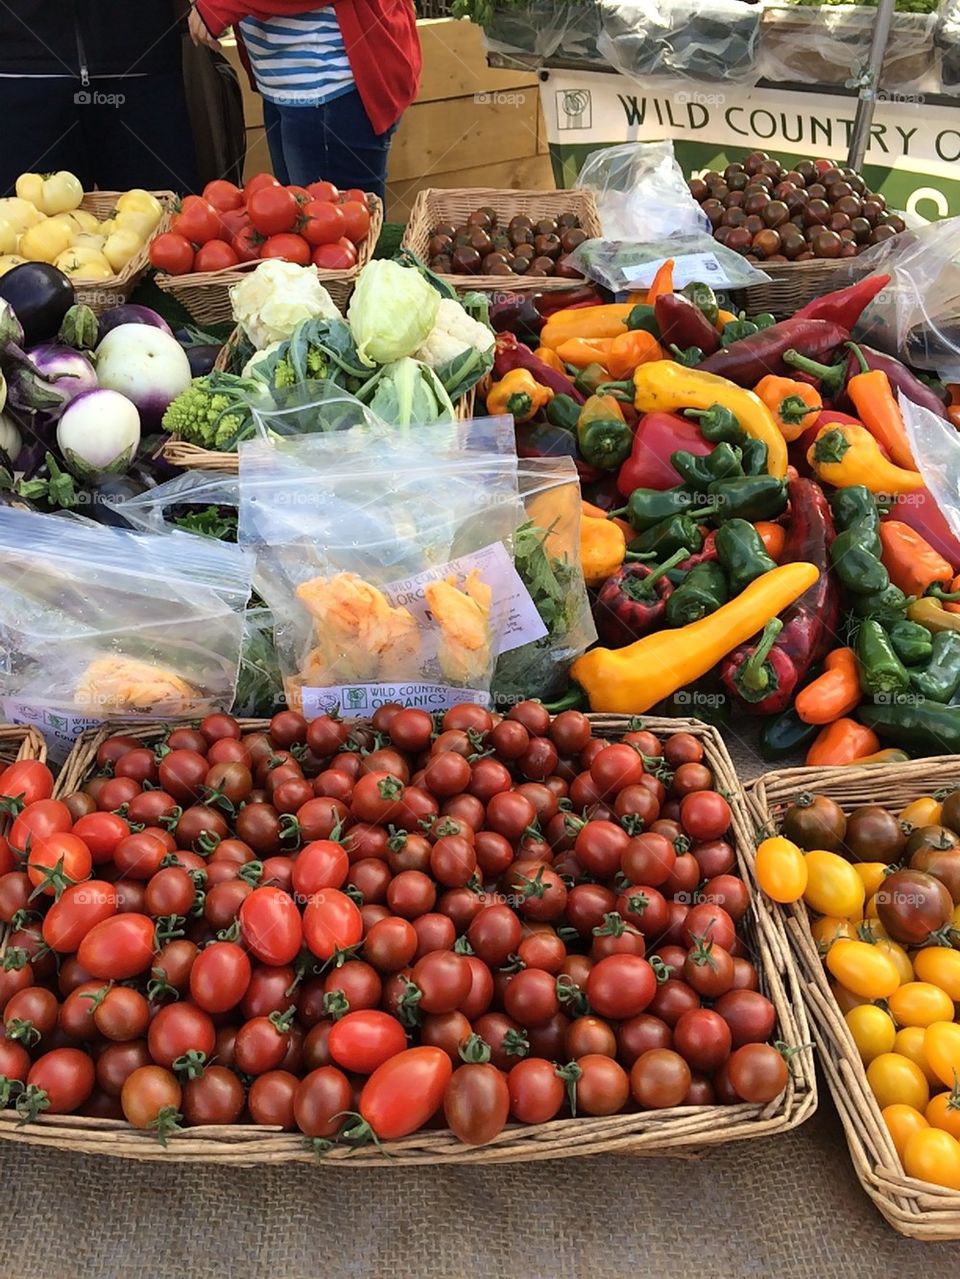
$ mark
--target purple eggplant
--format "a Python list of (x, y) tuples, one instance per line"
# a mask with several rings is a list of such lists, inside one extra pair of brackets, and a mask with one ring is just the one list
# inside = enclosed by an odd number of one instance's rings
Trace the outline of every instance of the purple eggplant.
[(108, 309), (100, 317), (99, 336), (101, 340), (110, 331), (123, 325), (135, 324), (151, 326), (172, 335), (172, 330), (165, 320), (155, 310), (139, 304), (125, 303)]

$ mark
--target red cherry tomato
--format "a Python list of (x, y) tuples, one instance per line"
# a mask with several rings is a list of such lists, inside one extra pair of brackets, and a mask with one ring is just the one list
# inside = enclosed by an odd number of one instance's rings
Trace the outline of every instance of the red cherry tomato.
[(82, 967), (95, 978), (122, 980), (139, 975), (150, 966), (155, 951), (154, 922), (150, 917), (133, 911), (112, 916), (95, 925), (83, 938), (77, 950), (77, 957)]
[(312, 261), (318, 268), (326, 270), (348, 270), (357, 265), (357, 256), (355, 250), (350, 242), (342, 239), (333, 243), (320, 245), (313, 252)]
[(315, 892), (306, 906), (303, 917), (303, 936), (310, 951), (319, 958), (327, 961), (339, 950), (346, 950), (358, 943), (363, 935), (363, 919), (357, 906), (347, 895), (337, 889), (329, 888)]
[(297, 955), (303, 940), (304, 930), (297, 907), (289, 895), (278, 887), (266, 886), (256, 889), (243, 900), (239, 910), (241, 934), (246, 945), (261, 962), (275, 966), (287, 964)]
[(355, 245), (361, 243), (367, 236), (370, 224), (370, 212), (365, 203), (351, 200), (343, 203), (339, 207), (343, 215), (344, 235)]
[(329, 1035), (328, 1044), (329, 1053), (337, 1065), (348, 1071), (368, 1076), (390, 1058), (406, 1050), (408, 1046), (406, 1034), (401, 1023), (387, 1013), (374, 1009), (367, 1009), (348, 1013), (334, 1023)]
[(391, 1057), (375, 1070), (362, 1089), (358, 1109), (375, 1134), (382, 1140), (393, 1140), (407, 1135), (424, 1126), (440, 1107), (453, 1072), (451, 1060), (441, 1048), (423, 1046), (403, 1051)]
[(100, 880), (87, 880), (80, 884), (67, 887), (58, 900), (53, 903), (44, 918), (42, 928), (43, 939), (52, 950), (63, 953), (76, 952), (84, 938), (94, 926), (112, 917), (117, 911), (117, 892), (114, 885)]
[(302, 213), (303, 220), (300, 229), (300, 233), (308, 243), (315, 247), (327, 244), (335, 244), (346, 232), (346, 222), (341, 206), (325, 201), (313, 200), (303, 206)]
[(205, 272), (227, 269), (236, 266), (240, 259), (236, 250), (222, 239), (214, 239), (201, 246), (196, 255), (194, 266), (194, 271)]
[(0, 798), (19, 799), (25, 807), (51, 796), (53, 788), (53, 775), (44, 763), (32, 760), (14, 762), (0, 774)]
[(244, 193), (240, 188), (230, 181), (223, 179), (214, 179), (207, 183), (203, 190), (202, 197), (213, 207), (219, 211), (223, 212), (241, 209), (244, 204)]

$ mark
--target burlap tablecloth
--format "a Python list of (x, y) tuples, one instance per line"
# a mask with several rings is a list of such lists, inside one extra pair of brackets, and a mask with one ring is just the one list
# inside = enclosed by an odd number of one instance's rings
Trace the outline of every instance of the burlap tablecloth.
[[(926, 1244), (900, 1238), (879, 1217), (855, 1179), (840, 1126), (825, 1089), (819, 1112), (805, 1126), (784, 1136), (723, 1147), (701, 1160), (649, 1159), (615, 1156), (493, 1168), (345, 1170), (316, 1167), (225, 1169), (149, 1164), (40, 1151), (5, 1143), (0, 1148), (0, 1276), (5, 1279), (202, 1279), (208, 1276), (347, 1279), (621, 1279), (641, 1275), (664, 1279), (766, 1279), (876, 1279), (920, 1279), (957, 1273), (960, 1244)], [(728, 733), (728, 744), (744, 778), (760, 770), (747, 733)]]

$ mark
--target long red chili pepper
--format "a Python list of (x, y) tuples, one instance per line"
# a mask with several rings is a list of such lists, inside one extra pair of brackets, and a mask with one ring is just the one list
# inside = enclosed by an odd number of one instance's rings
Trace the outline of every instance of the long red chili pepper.
[(794, 692), (814, 662), (837, 644), (836, 630), (840, 608), (839, 589), (830, 568), (829, 552), (834, 538), (834, 526), (828, 503), (820, 486), (811, 479), (799, 478), (790, 481), (788, 488), (791, 516), (781, 562), (806, 562), (815, 564), (820, 570), (819, 579), (782, 615), (782, 626), (773, 638), (763, 663), (767, 692), (753, 677), (759, 664), (748, 665), (759, 644), (741, 645), (721, 665), (721, 679), (735, 700), (752, 714), (768, 715), (779, 713), (789, 705)]
[(852, 331), (866, 307), (890, 281), (891, 275), (885, 274), (867, 277), (850, 286), (835, 291), (812, 300), (794, 314), (793, 319), (818, 319), (830, 321)]
[(752, 388), (767, 374), (793, 374), (794, 370), (782, 359), (785, 353), (793, 348), (816, 361), (827, 361), (851, 336), (846, 328), (826, 320), (793, 318), (770, 326), (715, 353), (697, 365), (697, 370), (718, 374), (742, 386)]

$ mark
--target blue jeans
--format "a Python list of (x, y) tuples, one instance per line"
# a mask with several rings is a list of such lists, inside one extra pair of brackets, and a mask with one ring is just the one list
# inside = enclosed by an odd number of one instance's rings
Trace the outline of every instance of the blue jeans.
[(384, 198), (389, 147), (396, 125), (380, 136), (374, 133), (358, 92), (354, 89), (318, 106), (279, 106), (264, 99), (263, 106), (266, 135), (275, 175), (282, 184), (306, 185), (317, 180), (328, 180), (340, 189), (359, 188)]

